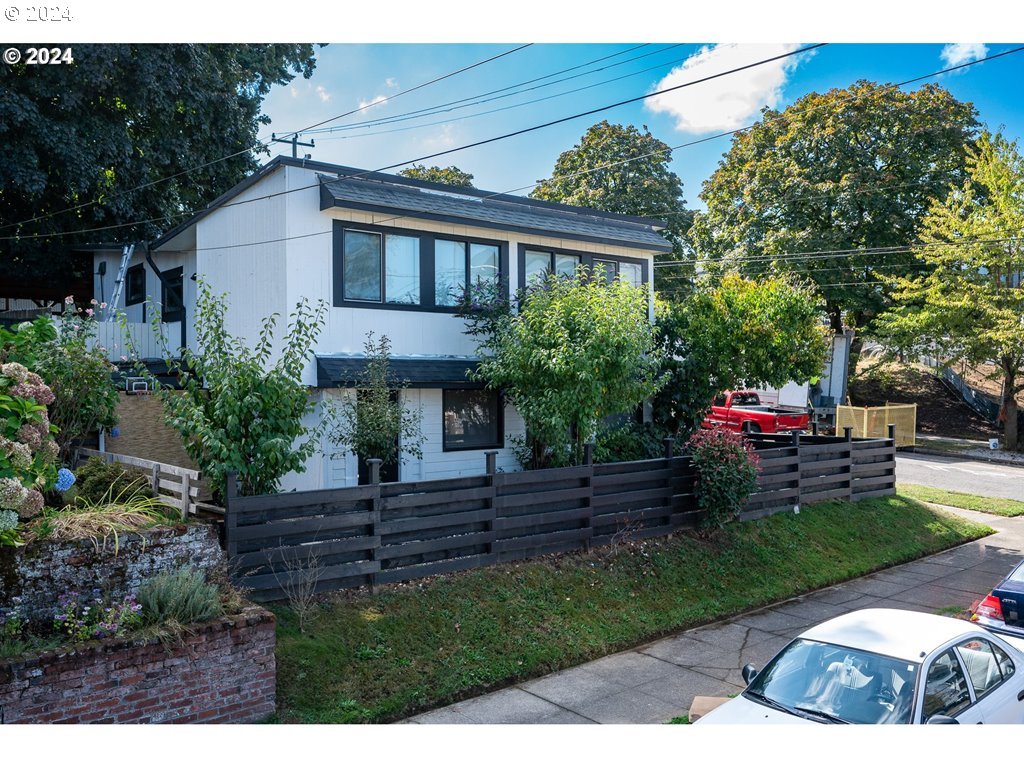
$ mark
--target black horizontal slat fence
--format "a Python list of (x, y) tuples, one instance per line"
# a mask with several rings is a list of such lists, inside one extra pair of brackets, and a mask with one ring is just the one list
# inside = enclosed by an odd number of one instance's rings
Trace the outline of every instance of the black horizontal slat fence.
[[(238, 497), (234, 478), (229, 478), (224, 541), (237, 582), (257, 599), (276, 600), (299, 594), (397, 582), (510, 561), (663, 535), (697, 526), (700, 514), (695, 491), (697, 473), (688, 456), (674, 456), (669, 441), (663, 459), (593, 465), (588, 451), (583, 466), (502, 474), (495, 471), (496, 451), (487, 451), (484, 475), (430, 481), (372, 484), (358, 487), (251, 497)], [(753, 436), (761, 465), (758, 490), (750, 498), (741, 520), (750, 520), (826, 499), (852, 500), (895, 493), (895, 445), (893, 439), (853, 440), (848, 434), (841, 437), (809, 436)], [(379, 462), (371, 460), (371, 479), (376, 479)]]

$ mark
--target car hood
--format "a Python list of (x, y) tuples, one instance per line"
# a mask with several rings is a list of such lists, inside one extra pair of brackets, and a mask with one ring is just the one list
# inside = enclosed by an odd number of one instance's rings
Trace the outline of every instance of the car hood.
[(714, 709), (699, 719), (695, 724), (727, 724), (736, 725), (773, 724), (802, 724), (811, 725), (816, 724), (809, 719), (789, 714), (763, 705), (739, 695)]

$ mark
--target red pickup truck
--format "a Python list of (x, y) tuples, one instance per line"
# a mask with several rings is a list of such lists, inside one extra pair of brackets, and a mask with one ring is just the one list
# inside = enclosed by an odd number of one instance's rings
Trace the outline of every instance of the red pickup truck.
[(809, 413), (804, 409), (769, 406), (761, 404), (758, 394), (752, 391), (733, 391), (720, 394), (714, 399), (711, 411), (701, 425), (706, 428), (718, 426), (735, 431), (769, 433), (804, 431), (809, 429)]

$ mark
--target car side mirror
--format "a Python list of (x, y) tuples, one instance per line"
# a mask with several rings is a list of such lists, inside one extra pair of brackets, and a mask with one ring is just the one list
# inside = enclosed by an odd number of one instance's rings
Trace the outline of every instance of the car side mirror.
[(930, 717), (925, 723), (931, 725), (939, 725), (960, 724), (955, 718), (940, 714), (937, 714)]
[(742, 669), (741, 674), (745, 683), (749, 685), (752, 680), (757, 676), (758, 672), (757, 668), (752, 664), (746, 664)]

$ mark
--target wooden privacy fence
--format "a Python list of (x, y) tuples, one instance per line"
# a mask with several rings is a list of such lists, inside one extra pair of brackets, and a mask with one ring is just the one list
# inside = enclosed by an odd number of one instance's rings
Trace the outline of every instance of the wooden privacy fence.
[(98, 451), (92, 449), (78, 448), (76, 464), (82, 462), (90, 457), (98, 457), (107, 463), (117, 463), (141, 469), (148, 474), (150, 484), (160, 500), (167, 504), (180, 510), (184, 519), (195, 514), (199, 487), (200, 473), (195, 470), (159, 463), (135, 457)]
[[(276, 600), (301, 592), (383, 584), (594, 546), (667, 534), (697, 525), (700, 513), (694, 494), (695, 470), (688, 456), (672, 456), (670, 444), (662, 459), (594, 465), (588, 454), (583, 466), (510, 473), (495, 472), (495, 451), (487, 451), (484, 475), (417, 482), (379, 483), (379, 460), (371, 460), (371, 484), (357, 487), (248, 497), (237, 496), (237, 478), (228, 476), (224, 539), (235, 580), (257, 599)], [(752, 519), (823, 499), (856, 499), (895, 493), (895, 440), (787, 436), (758, 442), (762, 465), (758, 492), (752, 496), (741, 519)]]

